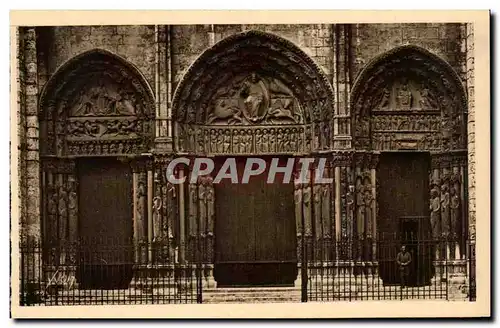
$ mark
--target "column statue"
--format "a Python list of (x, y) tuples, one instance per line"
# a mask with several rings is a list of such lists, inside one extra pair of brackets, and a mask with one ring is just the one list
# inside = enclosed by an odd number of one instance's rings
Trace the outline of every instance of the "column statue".
[(448, 237), (450, 232), (449, 228), (450, 210), (449, 205), (450, 207), (450, 197), (448, 189), (448, 185), (446, 182), (442, 185), (441, 190), (441, 217), (442, 229), (442, 233), (444, 237)]
[(430, 195), (431, 193), (430, 209), (431, 213), (430, 214), (430, 218), (432, 233), (432, 238), (435, 240), (439, 239), (441, 235), (440, 213), (441, 205), (441, 201), (438, 188), (435, 184), (431, 190)]

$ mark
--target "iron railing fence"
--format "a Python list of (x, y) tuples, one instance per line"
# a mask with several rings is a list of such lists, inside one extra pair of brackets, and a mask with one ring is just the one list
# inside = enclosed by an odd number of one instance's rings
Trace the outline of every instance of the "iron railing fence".
[[(288, 285), (301, 280), (301, 302), (320, 301), (398, 300), (413, 299), (453, 299), (450, 291), (456, 281), (464, 280), (466, 298), (473, 302), (476, 298), (475, 244), (472, 239), (465, 242), (445, 238), (439, 239), (392, 235), (379, 235), (376, 239), (363, 236), (335, 240), (306, 237), (300, 239), (296, 262), (271, 265), (261, 263), (239, 264), (207, 261), (204, 247), (196, 247), (192, 239), (190, 250), (183, 259), (179, 253), (180, 245), (173, 244), (171, 240), (136, 243), (123, 241), (95, 239), (68, 243), (21, 243), (20, 248), (20, 303), (25, 306), (46, 305), (69, 305), (199, 303), (203, 302), (203, 292), (212, 287), (206, 283), (206, 278), (215, 272), (220, 277), (228, 263), (240, 274), (248, 274), (247, 281), (277, 284), (287, 281)], [(412, 259), (405, 272), (397, 265), (397, 257), (402, 245), (406, 246)]]
[(170, 241), (133, 243), (109, 239), (105, 240), (96, 238), (91, 240), (81, 240), (75, 243), (23, 243), (20, 247), (21, 258), (20, 265), (20, 305), (53, 305), (138, 304), (193, 303), (201, 302), (203, 264), (199, 261), (184, 261), (179, 259), (175, 248), (171, 247)]
[[(421, 236), (388, 234), (375, 239), (364, 236), (356, 236), (339, 240), (319, 239), (307, 236), (302, 243), (301, 256), (302, 301), (338, 301), (424, 299), (449, 299), (450, 281), (461, 281), (468, 278), (470, 288), (469, 297), (475, 293), (474, 256), (469, 257), (467, 253), (472, 254), (470, 243), (448, 238), (436, 239)], [(398, 263), (398, 255), (403, 244), (410, 255), (412, 261), (404, 266)], [(460, 288), (468, 287), (461, 283)], [(407, 256), (402, 253), (403, 259)]]

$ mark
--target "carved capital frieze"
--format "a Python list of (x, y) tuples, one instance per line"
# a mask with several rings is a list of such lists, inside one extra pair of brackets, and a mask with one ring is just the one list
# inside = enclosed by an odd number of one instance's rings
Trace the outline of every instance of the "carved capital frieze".
[(54, 158), (44, 158), (43, 161), (42, 165), (43, 169), (45, 172), (49, 172), (63, 174), (71, 174), (75, 172), (76, 164), (74, 160), (72, 159), (57, 158), (53, 157)]
[(351, 167), (353, 163), (354, 152), (336, 152), (334, 153), (333, 154), (333, 163), (334, 167)]
[(138, 157), (140, 158), (135, 158), (129, 162), (134, 173), (143, 173), (149, 170), (152, 170), (154, 163), (152, 158), (146, 157)]

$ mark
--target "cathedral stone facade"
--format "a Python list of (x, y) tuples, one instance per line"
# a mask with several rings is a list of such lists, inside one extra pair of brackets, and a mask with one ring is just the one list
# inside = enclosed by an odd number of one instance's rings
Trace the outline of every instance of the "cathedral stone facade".
[[(167, 261), (190, 262), (197, 246), (202, 250), (206, 286), (244, 284), (270, 279), (275, 283), (293, 284), (300, 280), (303, 242), (321, 243), (321, 249), (333, 249), (336, 241), (358, 239), (373, 241), (410, 232), (426, 238), (451, 240), (444, 252), (449, 270), (465, 273), (468, 255), (466, 245), (475, 239), (473, 28), (471, 24), (449, 24), (188, 25), (23, 27), (18, 29), (18, 119), (20, 178), (19, 209), (22, 241), (69, 245), (90, 240), (100, 250), (108, 241), (119, 242), (132, 239), (136, 245), (165, 242)], [(263, 188), (258, 182), (247, 185), (214, 184), (211, 175), (179, 185), (170, 184), (165, 174), (168, 164), (177, 157), (211, 157), (218, 163), (229, 157), (244, 158), (327, 158), (326, 173), (334, 182), (324, 185), (301, 183)], [(350, 247), (344, 261), (354, 257), (370, 263), (378, 263), (381, 251), (374, 246), (360, 255)], [(62, 247), (54, 261), (74, 261), (72, 250)], [(155, 262), (155, 253), (138, 251), (132, 258)], [(278, 265), (281, 276), (269, 278), (264, 263)], [(188, 176), (192, 166), (177, 167), (175, 175)], [(339, 258), (317, 253), (325, 263)], [(254, 278), (232, 279), (252, 270)], [(380, 267), (381, 278), (389, 281)]]

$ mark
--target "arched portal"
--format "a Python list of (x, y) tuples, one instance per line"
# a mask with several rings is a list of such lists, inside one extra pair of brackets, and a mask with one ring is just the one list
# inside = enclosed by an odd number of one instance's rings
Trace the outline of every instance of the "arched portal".
[(41, 95), (39, 116), (40, 128), (40, 150), (42, 167), (43, 228), (44, 244), (53, 253), (47, 259), (49, 264), (79, 267), (74, 273), (81, 288), (126, 288), (132, 276), (133, 253), (132, 246), (133, 238), (139, 241), (144, 235), (144, 222), (146, 214), (146, 172), (145, 165), (130, 166), (130, 158), (135, 157), (134, 163), (144, 161), (140, 156), (150, 151), (154, 136), (153, 125), (155, 112), (154, 101), (150, 87), (136, 68), (125, 60), (107, 51), (96, 49), (77, 56), (58, 69), (46, 84)]
[[(438, 266), (432, 269), (429, 261), (449, 257), (460, 260), (465, 254), (464, 241), (466, 237), (467, 190), (466, 139), (467, 107), (466, 94), (459, 78), (449, 64), (427, 50), (414, 46), (401, 46), (373, 60), (361, 73), (356, 80), (351, 97), (353, 143), (356, 150), (380, 152), (376, 175), (376, 198), (377, 232), (380, 239), (395, 238), (402, 243), (417, 243), (410, 247), (418, 256), (414, 262), (412, 283), (419, 285), (428, 283), (435, 271), (443, 269)], [(397, 278), (393, 253), (397, 253), (397, 244), (394, 249), (379, 249), (379, 257), (382, 277), (386, 283), (396, 282)], [(427, 239), (427, 245), (440, 245), (435, 249), (419, 247)]]
[[(173, 118), (176, 129), (176, 148), (178, 152), (188, 152), (198, 154), (270, 154), (279, 153), (298, 154), (330, 149), (333, 132), (331, 122), (334, 101), (332, 89), (324, 73), (303, 51), (289, 41), (275, 35), (254, 31), (248, 31), (224, 39), (203, 53), (191, 66), (185, 74), (175, 93), (173, 101)], [(273, 144), (263, 140), (284, 140)]]
[(414, 46), (401, 46), (371, 61), (355, 81), (351, 97), (352, 127), (355, 149), (390, 150), (400, 150), (400, 149), (441, 151), (466, 149), (465, 116), (467, 108), (466, 95), (459, 78), (450, 65), (437, 56), (422, 48)]
[[(249, 156), (257, 156), (266, 160), (269, 165), (273, 156), (280, 155), (281, 167), (290, 158), (331, 150), (333, 143), (333, 130), (332, 126), (334, 99), (332, 89), (324, 73), (304, 52), (291, 42), (272, 34), (256, 31), (247, 31), (222, 40), (206, 51), (194, 62), (184, 75), (173, 97), (174, 147), (178, 155), (211, 156), (216, 158), (218, 168), (227, 157), (237, 157), (236, 161), (239, 168), (244, 168), (244, 159)], [(291, 284), (297, 275), (297, 240), (300, 233), (296, 228), (302, 225), (302, 197), (294, 197), (294, 187), (293, 183), (266, 184), (266, 180), (257, 176), (247, 184), (234, 185), (209, 183), (191, 184), (186, 186), (186, 224), (189, 237), (194, 239), (198, 232), (207, 239), (208, 249), (215, 248), (215, 276), (219, 284)], [(206, 195), (215, 195), (215, 199), (208, 200)], [(303, 186), (295, 187), (300, 194)], [(197, 193), (201, 186), (203, 193)]]

